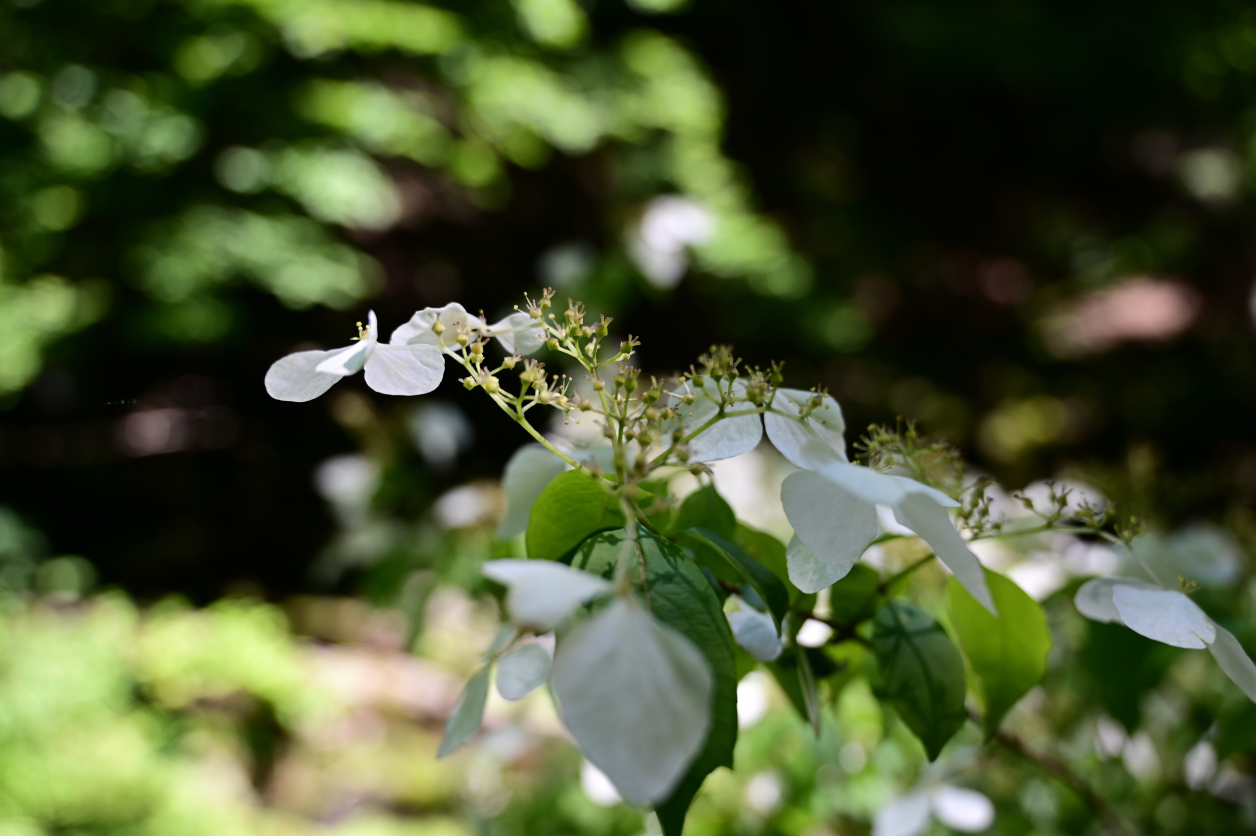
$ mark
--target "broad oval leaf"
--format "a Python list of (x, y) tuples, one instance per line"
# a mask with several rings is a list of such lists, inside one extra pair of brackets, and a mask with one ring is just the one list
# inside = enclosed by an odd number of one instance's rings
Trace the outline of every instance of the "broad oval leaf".
[[(647, 596), (653, 616), (689, 637), (704, 654), (715, 677), (711, 705), (711, 729), (703, 750), (668, 799), (655, 807), (665, 836), (680, 836), (688, 807), (707, 775), (720, 766), (733, 767), (733, 751), (737, 737), (737, 681), (735, 644), (720, 601), (700, 569), (674, 544), (639, 527), (638, 532), (641, 554), (630, 565), (630, 578)], [(627, 539), (625, 529), (596, 534), (581, 545), (573, 557), (572, 565), (607, 578), (612, 576)], [(642, 587), (640, 566), (643, 561), (647, 569), (648, 585)]]
[(489, 685), (489, 668), (484, 668), (469, 680), (456, 705), (446, 721), (443, 738), (438, 751), (438, 758), (442, 758), (458, 749), (477, 733), (480, 728)]
[(947, 579), (947, 594), (951, 620), (962, 648), (980, 682), (985, 708), (985, 727), (987, 738), (992, 737), (1006, 712), (1045, 675), (1047, 657), (1052, 643), (1043, 608), (1010, 579), (988, 570), (985, 574), (988, 587), (999, 612), (998, 619), (978, 603), (954, 577)]
[(939, 623), (925, 611), (901, 601), (890, 601), (877, 610), (871, 646), (877, 659), (886, 696), (902, 720), (921, 739), (930, 760), (935, 760), (945, 744), (963, 724), (966, 718), (964, 666), (959, 651)]
[(496, 684), (499, 694), (505, 699), (512, 701), (522, 699), (546, 681), (550, 673), (552, 661), (549, 653), (541, 644), (534, 642), (525, 645), (501, 657), (498, 662)]
[(708, 484), (688, 495), (678, 508), (670, 530), (674, 532), (696, 527), (703, 527), (727, 538), (733, 537), (737, 524), (735, 514), (729, 505), (719, 494), (713, 485)]
[(695, 528), (681, 532), (684, 536), (701, 544), (714, 551), (723, 558), (745, 579), (766, 605), (779, 632), (779, 628), (789, 609), (789, 595), (783, 583), (768, 569), (753, 559), (735, 543), (705, 528)]
[(526, 544), (529, 557), (534, 559), (561, 560), (590, 535), (600, 531), (622, 527), (625, 522), (614, 495), (590, 477), (575, 469), (562, 474), (550, 482), (533, 504), (526, 535)]
[(624, 797), (638, 804), (658, 803), (671, 793), (702, 748), (711, 724), (711, 697), (715, 681), (706, 658), (691, 640), (655, 619), (631, 598), (620, 598), (558, 641), (552, 676), (563, 719), (590, 762), (606, 773)]
[(829, 601), (832, 620), (840, 624), (853, 625), (874, 615), (878, 596), (880, 592), (881, 577), (877, 571), (863, 564), (855, 564), (847, 575), (834, 584), (830, 590)]

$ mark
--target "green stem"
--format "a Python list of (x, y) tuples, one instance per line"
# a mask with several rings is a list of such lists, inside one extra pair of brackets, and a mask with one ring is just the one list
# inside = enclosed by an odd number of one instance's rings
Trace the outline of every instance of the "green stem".
[(899, 572), (884, 580), (878, 585), (878, 589), (881, 593), (885, 593), (890, 587), (899, 581), (909, 576), (917, 570), (936, 558), (935, 554), (930, 553)]

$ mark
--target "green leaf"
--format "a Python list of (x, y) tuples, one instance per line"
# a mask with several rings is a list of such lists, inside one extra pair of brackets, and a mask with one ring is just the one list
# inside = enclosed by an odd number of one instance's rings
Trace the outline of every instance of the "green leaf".
[(527, 552), (531, 559), (561, 560), (591, 534), (608, 529), (621, 528), (624, 524), (624, 518), (612, 493), (605, 489), (590, 477), (573, 469), (557, 477), (545, 488), (532, 507), (526, 537)]
[(785, 586), (772, 572), (752, 558), (735, 543), (709, 529), (698, 527), (682, 531), (681, 536), (695, 541), (713, 550), (727, 561), (746, 580), (767, 606), (779, 631), (789, 608), (789, 595)]
[(875, 618), (872, 645), (879, 667), (886, 697), (904, 722), (921, 740), (931, 761), (936, 758), (945, 744), (963, 724), (966, 718), (964, 665), (958, 649), (939, 623), (923, 610), (901, 601), (889, 601), (879, 609)]
[(713, 485), (708, 484), (687, 496), (678, 509), (669, 531), (676, 532), (695, 527), (703, 527), (727, 538), (733, 537), (737, 524), (735, 514), (729, 505), (718, 493)]
[(485, 667), (469, 680), (457, 704), (448, 718), (445, 726), (444, 735), (438, 751), (438, 758), (442, 758), (458, 749), (477, 733), (480, 728), (489, 686), (489, 668)]
[(1218, 732), (1215, 737), (1216, 755), (1220, 762), (1236, 752), (1256, 752), (1256, 704), (1245, 701), (1237, 708), (1222, 714), (1218, 721)]
[(848, 574), (830, 588), (830, 606), (832, 619), (840, 624), (853, 625), (872, 616), (874, 612), (880, 584), (880, 576), (875, 570), (862, 564), (857, 563), (851, 567)]
[(805, 648), (794, 643), (794, 652), (784, 654), (775, 661), (766, 665), (802, 718), (810, 723), (818, 736), (819, 710), (820, 703), (816, 682), (837, 672), (839, 668), (823, 650), (816, 648)]
[(993, 736), (1006, 712), (1045, 675), (1047, 658), (1052, 642), (1044, 614), (1040, 606), (1015, 583), (1002, 575), (986, 570), (986, 581), (1000, 617), (995, 617), (972, 597), (953, 576), (947, 580), (947, 593), (951, 621), (963, 650), (980, 682), (985, 708), (985, 731), (987, 739)]
[[(707, 775), (719, 766), (731, 767), (737, 735), (736, 698), (737, 676), (733, 637), (719, 601), (699, 568), (674, 544), (639, 527), (641, 555), (633, 561), (630, 576), (635, 584), (641, 585), (640, 559), (644, 559), (648, 582), (643, 591), (656, 618), (681, 632), (694, 642), (710, 662), (715, 679), (711, 730), (704, 748), (670, 797), (655, 808), (666, 836), (680, 836), (688, 807)], [(608, 578), (612, 577), (623, 549), (626, 532), (622, 529), (595, 535), (580, 545), (572, 559), (573, 566)]]
[(738, 523), (735, 531), (731, 539), (741, 547), (746, 553), (772, 572), (785, 586), (789, 594), (791, 603), (802, 593), (788, 581), (788, 574), (785, 544), (772, 535)]

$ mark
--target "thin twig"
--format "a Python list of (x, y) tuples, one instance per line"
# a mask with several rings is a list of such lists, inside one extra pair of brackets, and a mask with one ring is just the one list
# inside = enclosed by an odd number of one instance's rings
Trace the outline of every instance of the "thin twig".
[[(1000, 728), (993, 736), (1000, 744), (1036, 765), (1060, 781), (1085, 802), (1104, 825), (1115, 836), (1128, 836), (1129, 831), (1112, 806), (1092, 788), (1064, 761), (1053, 755), (1035, 750), (1018, 736)], [(979, 726), (984, 727), (983, 717), (970, 706), (968, 712), (970, 719)]]

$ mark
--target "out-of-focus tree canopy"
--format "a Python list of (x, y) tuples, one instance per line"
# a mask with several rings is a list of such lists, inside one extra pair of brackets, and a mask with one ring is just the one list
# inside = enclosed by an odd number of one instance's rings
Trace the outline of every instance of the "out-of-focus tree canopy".
[[(578, 295), (647, 340), (646, 369), (666, 372), (715, 341), (732, 341), (750, 362), (785, 359), (791, 382), (823, 381), (846, 407), (851, 426), (903, 416), (962, 442), (975, 461), (1015, 484), (1072, 468), (1141, 511), (1170, 520), (1203, 515), (1244, 523), (1256, 481), (1254, 424), (1249, 90), (1256, 70), (1256, 18), (1233, 4), (801, 3), (526, 0), (439, 5), (398, 2), (10, 0), (0, 8), (0, 391), (7, 411), (0, 435), (5, 500), (50, 533), (55, 551), (89, 554), (107, 577), (149, 591), (178, 588), (209, 596), (242, 579), (275, 591), (300, 586), (331, 525), (309, 482), (316, 461), (366, 443), (389, 465), (378, 501), (407, 518), (420, 514), (452, 478), (416, 454), (405, 427), (423, 419), (351, 387), (322, 409), (300, 411), (266, 401), (259, 382), (267, 364), (297, 344), (343, 345), (370, 306), (390, 329), (418, 307), (456, 299), (498, 315), (544, 284)], [(451, 385), (430, 406), (465, 411), (477, 435), (460, 472), (495, 476), (515, 442)]]

